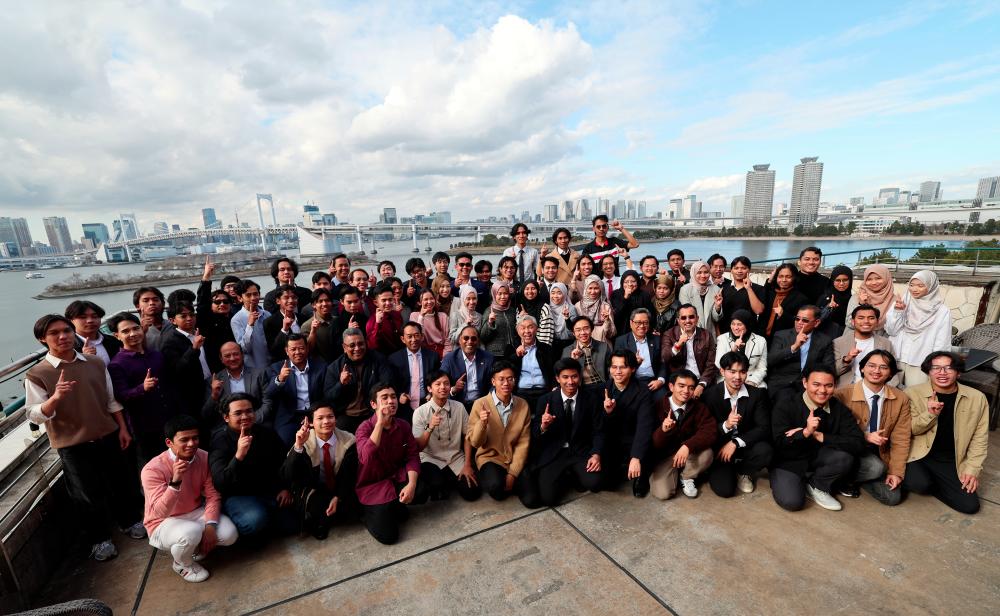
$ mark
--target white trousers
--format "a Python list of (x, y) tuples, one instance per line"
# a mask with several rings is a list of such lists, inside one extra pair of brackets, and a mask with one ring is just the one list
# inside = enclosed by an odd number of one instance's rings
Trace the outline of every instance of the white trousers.
[[(201, 541), (205, 525), (204, 515), (205, 511), (203, 506), (185, 514), (165, 518), (149, 538), (149, 544), (158, 549), (169, 551), (177, 563), (189, 567), (193, 562), (193, 557)], [(238, 537), (238, 532), (232, 521), (225, 515), (220, 515), (217, 531), (218, 545), (223, 546), (232, 545)]]

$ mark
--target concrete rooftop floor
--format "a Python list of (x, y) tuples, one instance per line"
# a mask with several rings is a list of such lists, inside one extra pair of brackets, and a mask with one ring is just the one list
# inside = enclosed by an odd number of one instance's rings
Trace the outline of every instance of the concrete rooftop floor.
[(1000, 454), (1000, 434), (992, 433), (989, 458), (981, 480), (982, 510), (974, 517), (958, 514), (931, 497), (911, 496), (897, 508), (884, 507), (865, 494), (858, 500), (841, 498), (845, 510), (831, 513), (809, 503), (804, 511), (788, 514), (773, 502), (766, 477), (758, 481), (756, 492), (727, 500), (716, 497), (705, 484), (696, 500), (679, 495), (666, 502), (635, 498), (623, 487), (619, 492), (578, 495), (559, 507), (529, 511), (514, 498), (499, 504), (487, 498), (467, 504), (455, 495), (450, 502), (414, 507), (397, 546), (380, 546), (360, 524), (333, 530), (326, 541), (295, 537), (252, 550), (239, 546), (218, 549), (204, 563), (213, 575), (203, 584), (186, 584), (170, 568), (169, 555), (155, 552), (144, 542), (118, 538), (119, 558), (104, 564), (76, 558), (66, 563), (38, 602), (39, 606), (88, 596), (109, 603), (117, 614), (495, 614), (769, 614), (862, 613), (895, 614), (1000, 614)]

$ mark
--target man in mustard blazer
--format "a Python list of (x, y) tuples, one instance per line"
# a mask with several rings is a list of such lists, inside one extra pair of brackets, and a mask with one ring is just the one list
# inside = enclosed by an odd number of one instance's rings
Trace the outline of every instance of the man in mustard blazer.
[(922, 363), (921, 368), (929, 377), (929, 382), (906, 388), (911, 399), (912, 435), (911, 448), (903, 485), (904, 490), (925, 494), (931, 493), (951, 508), (966, 514), (973, 514), (979, 511), (978, 480), (987, 454), (988, 432), (988, 406), (985, 396), (979, 391), (958, 383), (957, 378), (965, 369), (964, 361), (956, 354), (944, 351), (936, 351), (929, 354)]
[(863, 356), (859, 362), (863, 381), (836, 390), (835, 395), (851, 412), (865, 436), (868, 451), (857, 458), (855, 476), (852, 483), (842, 487), (840, 493), (845, 496), (856, 498), (860, 495), (858, 484), (882, 504), (896, 506), (901, 500), (902, 492), (899, 487), (905, 475), (906, 463), (910, 449), (911, 428), (910, 401), (906, 394), (886, 383), (898, 372), (897, 362), (889, 351), (876, 349)]
[(558, 272), (555, 279), (570, 288), (581, 254), (569, 246), (572, 235), (568, 228), (557, 228), (552, 237), (554, 248), (545, 247), (541, 248), (541, 258), (538, 268), (538, 277), (541, 281), (544, 276), (545, 256), (556, 257)]
[(493, 392), (475, 401), (471, 409), (467, 432), (467, 438), (471, 446), (477, 449), (475, 459), (478, 471), (477, 478), (481, 488), (496, 500), (503, 500), (514, 491), (515, 483), (526, 466), (529, 449), (531, 413), (526, 400), (512, 395), (516, 380), (515, 368), (510, 362), (501, 360), (494, 364), (492, 379)]

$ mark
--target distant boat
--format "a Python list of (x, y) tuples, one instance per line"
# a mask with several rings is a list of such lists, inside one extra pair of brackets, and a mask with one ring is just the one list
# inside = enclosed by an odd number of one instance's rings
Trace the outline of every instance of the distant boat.
[(25, 278), (28, 279), (39, 279), (44, 278), (44, 275), (38, 272), (30, 272), (25, 274)]

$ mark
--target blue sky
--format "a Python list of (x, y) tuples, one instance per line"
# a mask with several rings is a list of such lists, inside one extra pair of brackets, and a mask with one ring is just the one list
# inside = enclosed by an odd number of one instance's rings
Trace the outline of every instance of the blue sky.
[[(225, 223), (234, 209), (249, 217), (254, 192), (274, 193), (280, 221), (296, 222), (307, 199), (345, 219), (366, 223), (380, 207), (396, 206), (402, 215), (445, 209), (479, 216), (540, 209), (544, 204), (574, 198), (645, 199), (655, 213), (672, 197), (696, 193), (708, 210), (726, 210), (753, 163), (770, 163), (777, 172), (776, 202), (787, 201), (793, 165), (806, 155), (825, 163), (822, 200), (841, 202), (854, 195), (871, 199), (882, 185), (916, 190), (923, 179), (941, 180), (946, 198), (969, 197), (979, 177), (999, 174), (1000, 10), (996, 2), (614, 2), (505, 3), (464, 1), (260, 3), (182, 0), (175, 3), (110, 3), (95, 5), (30, 3), (10, 8), (0, 20), (0, 106), (0, 211), (36, 211), (32, 226), (40, 238), (42, 215), (68, 215), (75, 236), (82, 221), (109, 220), (116, 210), (133, 211), (147, 230), (155, 220), (195, 226), (201, 207), (216, 207)], [(32, 47), (28, 58), (14, 51)]]

